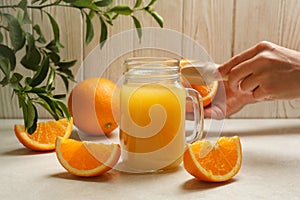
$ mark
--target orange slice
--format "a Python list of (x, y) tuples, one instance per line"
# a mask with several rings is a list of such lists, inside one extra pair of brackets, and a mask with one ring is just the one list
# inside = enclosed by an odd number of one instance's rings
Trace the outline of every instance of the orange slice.
[(235, 136), (233, 137), (222, 137), (218, 139), (216, 143), (206, 140), (197, 141), (192, 144), (188, 144), (183, 156), (184, 168), (192, 175), (196, 178), (200, 180), (212, 182), (221, 182), (226, 181), (230, 179), (236, 175), (239, 171), (242, 163), (242, 151), (239, 136)]
[(73, 121), (72, 117), (70, 121), (66, 118), (63, 119), (43, 122), (38, 122), (37, 125), (36, 131), (32, 134), (28, 134), (26, 130), (24, 125), (20, 125), (16, 124), (14, 127), (15, 134), (20, 142), (26, 147), (32, 150), (39, 151), (50, 151), (55, 149), (55, 142), (57, 137), (60, 136), (66, 138), (70, 137), (72, 131)]
[(201, 96), (203, 100), (203, 106), (205, 107), (209, 105), (212, 101), (216, 94), (218, 89), (218, 81), (214, 81), (209, 85), (202, 86), (200, 85), (191, 85), (192, 87), (193, 88), (198, 91)]
[(119, 144), (106, 144), (93, 142), (83, 141), (78, 141), (71, 139), (66, 139), (58, 137), (56, 141), (56, 154), (59, 161), (62, 166), (70, 173), (77, 176), (86, 177), (98, 176), (108, 171), (114, 167), (117, 163), (120, 157), (120, 148)]

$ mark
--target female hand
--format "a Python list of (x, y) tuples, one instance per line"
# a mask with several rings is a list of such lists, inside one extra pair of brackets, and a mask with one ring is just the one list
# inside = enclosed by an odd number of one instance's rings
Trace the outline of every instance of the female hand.
[[(258, 101), (279, 99), (284, 100), (300, 98), (300, 52), (285, 48), (269, 42), (262, 42), (234, 57), (224, 64), (219, 67), (219, 71), (222, 76), (229, 75), (228, 84), (233, 93), (239, 94), (240, 90), (253, 96), (252, 102)], [(235, 98), (239, 98), (237, 94)], [(231, 99), (235, 97), (233, 96), (229, 98)]]

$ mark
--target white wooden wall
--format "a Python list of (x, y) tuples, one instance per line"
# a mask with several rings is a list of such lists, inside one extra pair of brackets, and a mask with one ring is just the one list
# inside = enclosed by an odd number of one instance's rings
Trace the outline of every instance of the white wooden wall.
[[(300, 51), (300, 0), (158, 0), (156, 7), (157, 12), (161, 14), (165, 22), (165, 28), (171, 29), (182, 33), (192, 38), (204, 47), (215, 62), (220, 63), (224, 62), (234, 55), (248, 48), (262, 40), (267, 40)], [(67, 59), (77, 59), (78, 61), (73, 73), (78, 74), (78, 80), (84, 79), (92, 73), (88, 69), (80, 69), (83, 71), (78, 72), (81, 63), (98, 44), (100, 29), (95, 21), (95, 38), (88, 47), (84, 43), (84, 25), (78, 11), (64, 8), (51, 8), (50, 11), (59, 23), (62, 35), (62, 42), (66, 48), (63, 51), (63, 57)], [(232, 118), (300, 118), (300, 101), (295, 100), (293, 101), (280, 101), (266, 102), (247, 106), (240, 112), (232, 116)], [(16, 98), (11, 100), (11, 91), (7, 88), (0, 88), (0, 118), (21, 118), (21, 112), (18, 108)], [(131, 19), (124, 17), (120, 17), (115, 23), (114, 27), (109, 29), (109, 35), (112, 36), (134, 27)], [(115, 81), (122, 73), (121, 63), (125, 59), (121, 57), (120, 59), (115, 61), (112, 66), (105, 72), (105, 76)], [(142, 14), (138, 15), (141, 20), (143, 27), (159, 27), (150, 16)], [(39, 13), (31, 12), (34, 22), (41, 22), (45, 33), (51, 34), (47, 20), (41, 21)], [(1, 0), (0, 5), (7, 4), (17, 0)], [(133, 52), (125, 56), (141, 55), (145, 52)], [(134, 2), (128, 0), (115, 0), (116, 3), (122, 3)], [(63, 89), (62, 83), (58, 81), (56, 87)], [(40, 117), (49, 117), (45, 112), (41, 112)], [(124, 41), (124, 45), (131, 45)], [(107, 54), (112, 53), (108, 51)]]

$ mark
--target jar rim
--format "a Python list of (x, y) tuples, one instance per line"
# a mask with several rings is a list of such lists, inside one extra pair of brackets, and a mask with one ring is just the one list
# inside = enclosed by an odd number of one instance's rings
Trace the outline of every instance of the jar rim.
[(139, 66), (141, 67), (141, 65), (144, 66), (150, 66), (148, 65), (155, 66), (162, 66), (160, 65), (171, 67), (179, 67), (180, 63), (180, 60), (175, 58), (167, 57), (132, 57), (125, 60), (125, 64), (128, 68), (128, 66), (132, 67)]

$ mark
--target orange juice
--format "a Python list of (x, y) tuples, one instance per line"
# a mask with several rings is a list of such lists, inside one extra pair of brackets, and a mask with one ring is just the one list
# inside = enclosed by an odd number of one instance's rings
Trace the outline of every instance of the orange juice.
[(122, 154), (123, 162), (131, 169), (139, 171), (156, 171), (162, 169), (169, 169), (178, 166), (181, 162), (181, 157), (184, 149), (185, 141), (185, 108), (186, 94), (185, 89), (172, 84), (160, 84), (150, 83), (148, 84), (127, 84), (122, 86), (121, 91), (121, 112), (120, 135), (120, 141), (122, 149)]

